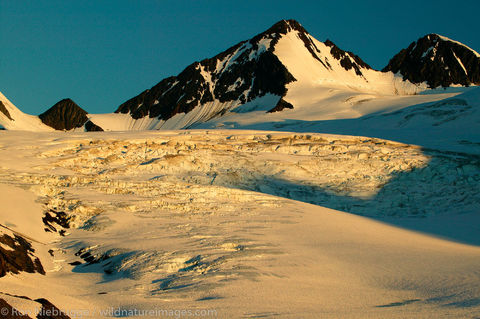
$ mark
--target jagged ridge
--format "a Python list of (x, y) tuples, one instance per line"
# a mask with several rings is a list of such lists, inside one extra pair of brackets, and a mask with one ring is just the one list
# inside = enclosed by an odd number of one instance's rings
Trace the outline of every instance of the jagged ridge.
[(416, 83), (427, 82), (428, 86), (432, 88), (440, 86), (447, 87), (453, 84), (459, 84), (464, 86), (468, 86), (472, 84), (480, 84), (480, 55), (473, 50), (462, 44), (437, 34), (429, 34), (408, 45), (407, 49), (402, 49), (399, 53), (392, 58), (389, 63), (382, 71), (386, 72), (390, 71), (402, 74), (404, 79)]
[(197, 106), (217, 99), (221, 102), (234, 101), (238, 100), (242, 104), (269, 93), (282, 96), (286, 93), (286, 85), (295, 79), (272, 52), (274, 46), (281, 34), (285, 34), (293, 28), (302, 32), (307, 32), (294, 20), (282, 20), (264, 32), (259, 34), (248, 41), (243, 41), (212, 58), (193, 63), (178, 75), (166, 78), (150, 89), (143, 92), (119, 106), (115, 113), (130, 113), (134, 119), (148, 116), (166, 120), (178, 113), (187, 113)]
[[(279, 111), (285, 108), (293, 108), (293, 105), (281, 99), (287, 92), (287, 84), (296, 80), (274, 53), (275, 46), (281, 37), (294, 29), (312, 56), (326, 68), (332, 70), (331, 65), (319, 57), (319, 50), (306, 30), (296, 20), (282, 20), (267, 30), (255, 36), (251, 40), (241, 42), (214, 57), (193, 63), (178, 75), (166, 78), (150, 89), (143, 92), (119, 106), (115, 113), (129, 113), (133, 119), (139, 119), (147, 116), (163, 120), (167, 120), (179, 113), (188, 113), (198, 106), (217, 100), (222, 103), (233, 102), (231, 107), (241, 105), (267, 94), (272, 94), (278, 96), (278, 103), (271, 106), (270, 112)], [(371, 68), (357, 56), (350, 52), (346, 52), (340, 49), (331, 41), (327, 41), (327, 45), (331, 47), (331, 54), (337, 59), (346, 70), (354, 69), (357, 75), (363, 76), (361, 68)]]

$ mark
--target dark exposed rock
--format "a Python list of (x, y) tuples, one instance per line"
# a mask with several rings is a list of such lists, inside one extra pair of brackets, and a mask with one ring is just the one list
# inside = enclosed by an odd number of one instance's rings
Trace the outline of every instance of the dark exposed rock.
[[(214, 101), (215, 98), (221, 102), (237, 101), (241, 104), (251, 101), (268, 93), (283, 96), (286, 92), (286, 84), (296, 80), (273, 53), (274, 45), (279, 41), (280, 37), (293, 29), (306, 34), (305, 29), (297, 22), (293, 20), (282, 20), (267, 30), (247, 41), (243, 41), (212, 58), (193, 63), (178, 75), (166, 78), (150, 89), (143, 92), (119, 106), (116, 113), (129, 113), (135, 120), (147, 116), (166, 120), (179, 113), (187, 113), (199, 105)], [(259, 50), (260, 42), (265, 39), (269, 40), (267, 47), (263, 50)], [(304, 41), (311, 47), (310, 41), (305, 34)]]
[(81, 265), (83, 263), (79, 261), (76, 261), (68, 263), (73, 266)]
[(63, 99), (57, 103), (45, 112), (40, 115), (39, 116), (43, 123), (57, 130), (69, 130), (81, 127), (88, 121), (87, 112), (80, 107), (73, 101), (70, 99)]
[(123, 261), (129, 258), (135, 254), (135, 252), (121, 252), (114, 249), (108, 250), (104, 252), (100, 253), (95, 253), (91, 247), (86, 247), (79, 250), (74, 254), (83, 260), (83, 262), (77, 261), (70, 262), (70, 265), (85, 268), (95, 265), (95, 271), (100, 268), (106, 275), (110, 275), (116, 273), (123, 273), (124, 278), (131, 276), (128, 270), (122, 270)]
[(327, 39), (324, 44), (331, 47), (330, 52), (334, 58), (340, 61), (341, 66), (347, 70), (354, 69), (356, 74), (363, 77), (363, 73), (361, 72), (361, 68), (371, 69), (372, 68), (359, 57), (351, 52), (342, 50), (331, 41)]
[[(83, 248), (81, 249), (75, 253), (75, 255), (81, 257), (85, 262), (84, 266), (85, 265), (90, 265), (98, 263), (106, 260), (110, 258), (109, 254), (107, 253), (100, 255), (92, 255), (92, 253), (87, 249), (89, 248)], [(81, 262), (77, 261), (70, 264), (75, 265), (83, 264)]]
[(11, 116), (5, 105), (4, 105), (2, 101), (0, 101), (0, 112), (4, 114), (8, 119), (12, 121), (14, 120)]
[(8, 272), (16, 274), (22, 271), (32, 273), (37, 272), (41, 274), (46, 274), (39, 259), (33, 256), (34, 250), (29, 242), (21, 236), (14, 235), (13, 239), (10, 235), (0, 233), (0, 242), (11, 249), (5, 249), (0, 246), (0, 277), (5, 276)]
[(275, 107), (268, 111), (268, 113), (278, 112), (281, 111), (286, 108), (289, 109), (293, 109), (294, 107), (292, 104), (286, 101), (282, 98), (278, 101), (278, 102)]
[[(275, 46), (282, 36), (293, 30), (313, 57), (321, 63), (326, 69), (333, 69), (327, 58), (323, 57), (313, 39), (299, 22), (292, 20), (281, 20), (265, 31), (246, 41), (241, 42), (214, 57), (193, 63), (176, 76), (169, 77), (161, 81), (150, 89), (146, 90), (119, 106), (115, 113), (130, 114), (132, 118), (139, 119), (147, 116), (163, 120), (167, 120), (179, 113), (188, 113), (198, 106), (214, 101), (218, 101), (222, 103), (230, 102), (231, 107), (242, 105), (266, 94), (277, 95), (279, 98), (287, 94), (287, 84), (297, 80), (274, 54)], [(339, 60), (342, 67), (347, 70), (354, 69), (357, 75), (363, 76), (362, 69), (371, 67), (354, 54), (340, 49), (329, 40), (325, 44), (329, 46), (334, 58)], [(293, 107), (282, 100), (278, 105), (271, 105), (271, 112)], [(226, 113), (228, 109), (223, 109), (217, 113), (209, 114), (209, 118), (202, 118), (202, 122), (212, 118)]]
[[(70, 317), (68, 316), (49, 301), (47, 299), (41, 298), (33, 300), (40, 305), (39, 310), (31, 309), (17, 309), (13, 307), (8, 303), (4, 299), (0, 298), (0, 307), (1, 311), (0, 318), (15, 319), (26, 319), (31, 318), (32, 313), (27, 313), (23, 314), (22, 311), (35, 311), (36, 315), (36, 319), (70, 319)], [(6, 293), (1, 294), (23, 299), (31, 300), (33, 299), (23, 296), (19, 296), (13, 295)]]
[(4, 300), (4, 299), (0, 298), (0, 307), (1, 311), (0, 318), (11, 319), (30, 319), (32, 318), (25, 314), (22, 314), (20, 310), (13, 307)]
[(432, 88), (441, 86), (447, 87), (453, 84), (460, 84), (466, 86), (473, 84), (480, 84), (480, 59), (473, 50), (459, 43), (444, 38), (436, 34), (429, 34), (410, 44), (407, 49), (402, 49), (399, 53), (392, 58), (388, 64), (382, 71), (386, 72), (389, 71), (402, 74), (404, 79), (416, 83), (427, 82), (428, 86)]
[(100, 131), (104, 131), (101, 127), (95, 124), (89, 120), (85, 123), (85, 129), (87, 132)]
[(37, 314), (37, 319), (70, 319), (70, 317), (68, 316), (49, 301), (46, 299), (42, 298), (34, 300), (42, 305), (42, 307), (38, 315)]
[[(62, 236), (66, 233), (64, 229), (68, 229), (70, 228), (69, 221), (70, 223), (70, 217), (64, 212), (58, 212), (54, 210), (51, 209), (48, 213), (47, 211), (42, 219), (42, 220), (45, 226), (45, 231), (50, 232), (58, 232)], [(58, 226), (62, 227), (63, 229), (57, 230)], [(58, 225), (56, 228), (55, 224)]]

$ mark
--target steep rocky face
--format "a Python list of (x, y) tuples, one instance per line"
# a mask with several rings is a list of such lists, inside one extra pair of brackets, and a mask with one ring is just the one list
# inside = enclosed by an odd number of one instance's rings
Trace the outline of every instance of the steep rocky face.
[(382, 71), (387, 72), (400, 73), (404, 78), (409, 80), (414, 83), (418, 83), (427, 82), (428, 86), (432, 88), (441, 86), (446, 87), (455, 84), (466, 86), (474, 84), (480, 84), (480, 55), (470, 48), (460, 43), (436, 34), (429, 34), (410, 44), (408, 48), (402, 50), (391, 59), (389, 63)]
[(286, 109), (292, 109), (294, 108), (292, 104), (286, 101), (282, 98), (281, 98), (275, 106), (275, 107), (269, 110), (268, 113), (278, 112), (283, 110)]
[(40, 115), (39, 116), (43, 123), (57, 130), (69, 130), (81, 127), (88, 121), (87, 112), (80, 107), (73, 101), (70, 99), (63, 99), (57, 103), (45, 112)]
[(101, 127), (93, 123), (93, 122), (89, 120), (85, 123), (84, 128), (85, 126), (85, 131), (89, 132), (98, 131), (104, 131)]
[(273, 53), (274, 46), (282, 34), (286, 34), (291, 28), (306, 32), (297, 22), (292, 20), (287, 21), (283, 20), (276, 24), (266, 31), (247, 41), (243, 41), (212, 58), (193, 63), (178, 75), (164, 79), (156, 85), (124, 103), (117, 109), (116, 113), (130, 113), (132, 117), (136, 119), (148, 116), (166, 120), (179, 113), (187, 113), (197, 106), (216, 100), (222, 102), (238, 101), (238, 105), (243, 104), (268, 93), (283, 96), (286, 92), (286, 84), (296, 80)]
[(364, 76), (361, 70), (363, 68), (369, 69), (373, 69), (359, 57), (351, 52), (342, 50), (331, 41), (327, 39), (324, 44), (331, 48), (330, 52), (335, 59), (339, 60), (342, 67), (346, 70), (354, 69), (356, 74), (360, 76)]
[[(178, 75), (166, 78), (150, 89), (143, 92), (119, 106), (115, 113), (130, 114), (133, 119), (139, 119), (147, 116), (163, 120), (167, 120), (179, 113), (188, 113), (197, 107), (212, 102), (227, 103), (230, 108), (244, 104), (264, 95), (270, 94), (278, 96), (278, 104), (271, 104), (271, 112), (280, 111), (285, 108), (293, 108), (293, 105), (281, 99), (287, 92), (287, 84), (297, 80), (275, 54), (275, 46), (282, 37), (292, 31), (296, 31), (296, 34), (313, 58), (317, 60), (328, 70), (333, 70), (328, 60), (324, 58), (307, 31), (296, 20), (282, 20), (267, 30), (246, 41), (241, 42), (212, 58), (193, 63)], [(358, 76), (363, 76), (361, 68), (371, 68), (357, 56), (350, 52), (343, 51), (330, 41), (325, 42), (335, 59), (340, 60), (341, 66), (346, 70), (354, 69)], [(210, 114), (210, 119), (228, 110), (224, 109), (219, 112)]]
[(88, 113), (79, 106), (71, 99), (63, 99), (57, 103), (45, 112), (38, 116), (43, 123), (57, 130), (71, 130), (77, 128), (84, 127), (86, 131), (103, 131), (103, 129), (90, 121), (87, 115)]
[(0, 231), (0, 277), (4, 276), (8, 273), (12, 273), (17, 274), (22, 271), (32, 273), (37, 272), (41, 274), (46, 274), (39, 259), (32, 254), (35, 252), (31, 245), (32, 244), (22, 237), (17, 235), (11, 236)]
[(2, 311), (1, 318), (8, 319), (31, 319), (33, 318), (25, 314), (22, 314), (20, 310), (16, 309), (5, 301), (4, 299), (0, 298), (0, 307)]
[(6, 107), (3, 103), (4, 102), (0, 101), (0, 112), (4, 114), (9, 120), (13, 121), (13, 120), (9, 112)]
[(68, 316), (48, 300), (44, 298), (40, 298), (34, 300), (42, 306), (37, 317), (37, 319), (70, 319), (70, 317)]

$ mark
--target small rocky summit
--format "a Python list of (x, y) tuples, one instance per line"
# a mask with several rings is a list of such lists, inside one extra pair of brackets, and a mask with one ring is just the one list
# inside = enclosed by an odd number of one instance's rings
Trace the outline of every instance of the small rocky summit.
[(416, 83), (426, 82), (430, 88), (435, 88), (440, 86), (445, 87), (453, 85), (458, 85), (467, 86), (480, 84), (480, 54), (467, 46), (458, 42), (437, 34), (429, 34), (410, 44), (408, 48), (402, 50), (390, 60), (388, 64), (382, 71), (387, 72), (400, 73), (404, 79)]
[(72, 100), (67, 98), (60, 101), (39, 116), (39, 117), (43, 123), (57, 130), (71, 130), (85, 126), (86, 131), (103, 131), (103, 129), (92, 123), (87, 116), (88, 113), (79, 106)]

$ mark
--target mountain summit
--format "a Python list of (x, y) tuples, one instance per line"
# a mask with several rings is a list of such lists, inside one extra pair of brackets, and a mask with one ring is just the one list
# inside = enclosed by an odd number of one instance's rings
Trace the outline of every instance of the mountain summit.
[(85, 126), (85, 130), (90, 131), (104, 131), (101, 128), (90, 122), (87, 115), (88, 113), (79, 106), (71, 99), (67, 98), (58, 102), (45, 112), (38, 116), (44, 124), (57, 130), (70, 130), (83, 127)]
[[(282, 20), (263, 32), (246, 41), (242, 41), (216, 56), (192, 64), (176, 76), (168, 77), (119, 106), (115, 113), (128, 115), (121, 120), (117, 118), (115, 126), (124, 129), (176, 129), (187, 128), (205, 122), (229, 112), (248, 112), (253, 111), (276, 112), (297, 107), (304, 104), (306, 89), (311, 93), (316, 90), (335, 87), (347, 90), (360, 90), (368, 92), (380, 92), (390, 94), (415, 93), (417, 89), (415, 85), (390, 75), (376, 71), (354, 54), (344, 51), (328, 40), (324, 43), (315, 39), (296, 20)], [(112, 121), (100, 117), (91, 119), (104, 128), (110, 126)], [(125, 123), (119, 126), (118, 121)]]
[(69, 99), (63, 99), (58, 102), (49, 109), (40, 115), (39, 116), (43, 123), (57, 130), (69, 130), (83, 126), (88, 120), (87, 112), (77, 105), (73, 100)]
[[(198, 106), (216, 103), (238, 103), (243, 104), (268, 93), (283, 96), (286, 92), (286, 84), (296, 80), (272, 52), (281, 35), (296, 29), (301, 35), (306, 31), (295, 21), (287, 21), (283, 20), (264, 32), (247, 41), (243, 41), (212, 58), (193, 63), (178, 75), (166, 78), (150, 89), (120, 105), (116, 113), (129, 113), (135, 120), (147, 116), (161, 120), (167, 120), (179, 113), (188, 113)], [(208, 111), (203, 119), (216, 115)]]
[(441, 86), (446, 87), (453, 85), (457, 85), (468, 86), (473, 84), (480, 85), (480, 54), (463, 44), (440, 35), (436, 34), (429, 34), (414, 42), (394, 56), (383, 70), (401, 74), (404, 79), (416, 83), (426, 82), (429, 87), (433, 88)]

